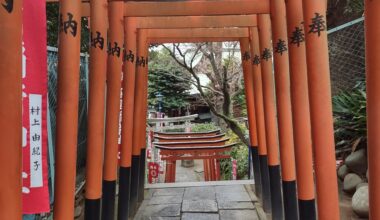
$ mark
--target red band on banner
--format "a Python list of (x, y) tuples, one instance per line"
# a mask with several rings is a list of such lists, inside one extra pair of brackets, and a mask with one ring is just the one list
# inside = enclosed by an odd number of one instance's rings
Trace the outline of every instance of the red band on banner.
[(22, 72), (23, 82), (23, 132), (23, 170), (22, 174), (23, 180), (23, 213), (28, 214), (45, 213), (50, 211), (48, 180), (48, 170), (47, 157), (48, 153), (47, 140), (47, 56), (46, 33), (46, 15), (45, 0), (25, 0), (23, 3), (23, 64)]

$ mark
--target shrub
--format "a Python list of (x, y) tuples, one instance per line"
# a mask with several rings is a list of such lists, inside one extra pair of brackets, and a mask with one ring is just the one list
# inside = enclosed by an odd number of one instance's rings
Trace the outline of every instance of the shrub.
[(338, 154), (344, 154), (350, 151), (354, 151), (358, 148), (365, 147), (367, 142), (366, 135), (367, 137), (366, 118), (366, 95), (365, 82), (360, 80), (351, 92), (343, 92), (333, 98), (334, 128), (335, 126), (336, 152)]

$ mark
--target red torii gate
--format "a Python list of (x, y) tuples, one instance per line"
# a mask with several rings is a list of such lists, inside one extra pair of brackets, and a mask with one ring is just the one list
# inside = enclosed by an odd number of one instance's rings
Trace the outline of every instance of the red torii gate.
[[(302, 74), (307, 70), (310, 105), (311, 135), (313, 141), (317, 184), (318, 218), (323, 219), (339, 219), (335, 166), (333, 133), (331, 108), (326, 30), (314, 31), (312, 18), (318, 13), (325, 22), (326, 1), (303, 1), (304, 19), (300, 16), (301, 0), (289, 0), (287, 5), (288, 19), (288, 31), (300, 26), (300, 21), (304, 20), (306, 49), (289, 44), (290, 58), (292, 72), (298, 67), (291, 75)], [(8, 115), (0, 119), (1, 130), (0, 137), (4, 141), (0, 146), (3, 153), (0, 162), (5, 181), (1, 182), (1, 189), (9, 189), (10, 195), (2, 194), (0, 198), (0, 217), (6, 219), (21, 219), (21, 131), (21, 111), (21, 100), (16, 98), (21, 96), (21, 17), (21, 1), (14, 1), (14, 10), (10, 13), (0, 9), (0, 29), (5, 31), (0, 34), (0, 53), (5, 59), (0, 62), (0, 91), (2, 91), (4, 106), (11, 107), (11, 111), (1, 107), (0, 116)], [(56, 190), (57, 198), (55, 209), (56, 219), (71, 219), (73, 212), (73, 193), (74, 187), (72, 178), (75, 174), (75, 160), (77, 116), (78, 85), (79, 59), (72, 59), (79, 56), (79, 38), (60, 33), (59, 88), (59, 104), (57, 118), (57, 175)], [(380, 210), (376, 208), (380, 203), (380, 178), (377, 174), (379, 170), (380, 144), (376, 138), (378, 130), (380, 114), (379, 99), (376, 95), (380, 82), (377, 64), (380, 57), (376, 53), (380, 46), (377, 40), (380, 28), (378, 23), (380, 2), (366, 0), (367, 61), (368, 97), (368, 135), (370, 206), (370, 219), (380, 219)], [(125, 16), (206, 15), (209, 10), (212, 15), (231, 14), (270, 14), (269, 6), (274, 11), (277, 5), (285, 4), (281, 0), (261, 1), (239, 1), (175, 2), (126, 2)], [(292, 119), (294, 126), (297, 175), (302, 181), (302, 186), (312, 183), (310, 175), (311, 163), (310, 148), (298, 144), (303, 143), (311, 147), (310, 138), (302, 136), (308, 129), (308, 120), (302, 122), (298, 115)], [(282, 130), (289, 125), (289, 93), (284, 91), (287, 95), (281, 103), (277, 103), (279, 116), (280, 155), (283, 156), (282, 149), (290, 147), (289, 136), (283, 136)], [(266, 149), (259, 149), (264, 145), (268, 146), (269, 165), (276, 168), (280, 162), (273, 157), (276, 153), (275, 146), (269, 145), (273, 140), (272, 133), (263, 135), (258, 129), (259, 154), (264, 155)], [(270, 37), (262, 39), (265, 35), (260, 27), (261, 17), (259, 23), (259, 34), (256, 28), (252, 28), (252, 58), (264, 51), (261, 47), (270, 48)], [(85, 11), (85, 7), (81, 7), (80, 1), (61, 0), (61, 11), (63, 15), (70, 11), (77, 20), (81, 15), (81, 10)], [(272, 131), (265, 119), (265, 125), (261, 121), (266, 111), (268, 99), (264, 93), (264, 100), (259, 97), (255, 104), (260, 102), (257, 121), (258, 128), (264, 127), (264, 132)], [(292, 94), (292, 103), (303, 118), (307, 118), (307, 97)], [(301, 186), (303, 193), (299, 193), (300, 207), (305, 211), (314, 200), (313, 192)], [(279, 26), (273, 13), (273, 43), (278, 43), (276, 35), (287, 42), (287, 36)], [(292, 86), (295, 77), (291, 76), (291, 90), (306, 93), (306, 77), (298, 78), (298, 83), (304, 86), (298, 89)], [(252, 66), (255, 86), (259, 83), (259, 64)], [(104, 29), (104, 24), (92, 16), (93, 28)], [(103, 1), (92, 0), (91, 7), (101, 9)], [(266, 62), (261, 64), (264, 78), (269, 66)], [(269, 83), (263, 78), (262, 91), (267, 91)], [(281, 85), (276, 85), (276, 92), (285, 86), (287, 81), (280, 81)], [(301, 152), (308, 153), (305, 162), (300, 158)], [(284, 56), (275, 55), (274, 61), (281, 60)], [(93, 87), (102, 87), (101, 82), (94, 82)], [(255, 99), (260, 91), (254, 87)], [(99, 51), (99, 56), (105, 60), (104, 53)], [(93, 15), (98, 17), (98, 10), (93, 10)], [(103, 72), (99, 81), (106, 80)], [(256, 3), (261, 11), (255, 11)], [(94, 189), (99, 187), (99, 184), (93, 184)], [(291, 171), (286, 175), (293, 178)], [(94, 118), (100, 113), (95, 111)], [(104, 63), (99, 70), (104, 69)], [(92, 165), (98, 166), (98, 161)], [(160, 8), (163, 4), (168, 7)], [(273, 105), (269, 110), (274, 111)], [(285, 21), (286, 16), (280, 18)], [(282, 120), (280, 114), (285, 115)], [(72, 120), (65, 120), (68, 116)], [(72, 162), (66, 164), (64, 160)], [(94, 148), (99, 151), (99, 146)], [(302, 125), (306, 130), (302, 131)]]

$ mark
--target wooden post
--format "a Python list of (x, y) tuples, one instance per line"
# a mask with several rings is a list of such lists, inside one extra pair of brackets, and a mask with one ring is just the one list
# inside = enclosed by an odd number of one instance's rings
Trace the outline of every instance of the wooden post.
[(271, 14), (273, 34), (273, 38), (272, 42), (274, 50), (274, 67), (277, 105), (280, 152), (281, 164), (282, 189), (283, 197), (285, 219), (298, 220), (298, 214), (296, 184), (295, 162), (294, 149), (293, 130), (292, 117), (290, 84), (289, 61), (287, 33), (286, 13), (285, 0), (271, 0)]
[(215, 163), (214, 159), (209, 159), (210, 168), (211, 172), (211, 181), (215, 181), (216, 177), (215, 179)]
[(110, 2), (108, 6), (109, 14), (108, 12), (109, 20), (109, 44), (110, 46), (108, 54), (107, 77), (106, 121), (104, 161), (103, 191), (102, 204), (102, 220), (114, 219), (115, 211), (116, 183), (117, 177), (119, 144), (118, 146), (119, 130), (120, 102), (121, 80), (123, 60), (122, 61), (123, 55), (124, 29), (123, 2)]
[[(143, 83), (141, 100), (137, 102), (142, 106), (141, 116), (135, 116), (141, 118), (141, 125), (140, 130), (137, 131), (139, 140), (138, 145), (140, 149), (140, 153), (139, 178), (139, 187), (138, 202), (141, 204), (144, 198), (144, 191), (146, 171), (146, 145), (147, 131), (146, 131), (148, 103), (148, 48), (147, 31), (142, 29), (138, 33), (138, 37), (137, 60), (137, 70), (136, 68), (137, 75), (142, 75)], [(175, 169), (175, 161), (174, 162), (174, 171)], [(136, 100), (135, 100), (135, 106), (136, 104)]]
[(67, 30), (61, 30), (59, 34), (58, 77), (58, 97), (56, 125), (56, 145), (55, 149), (56, 161), (55, 198), (54, 211), (54, 219), (61, 220), (74, 219), (75, 186), (76, 170), (77, 140), (79, 91), (80, 55), (81, 19), (81, 0), (60, 0), (60, 13), (64, 22), (70, 20), (77, 23)]
[[(0, 196), (0, 219), (7, 219), (22, 220), (22, 181), (21, 177), (22, 169), (22, 93), (22, 37), (22, 1), (6, 1), (0, 8), (0, 56), (2, 57), (0, 61), (0, 84), (1, 102), (2, 108), (0, 108), (0, 149), (2, 153), (0, 155), (0, 163), (2, 179), (0, 186), (1, 191)], [(26, 108), (24, 111), (28, 111)]]
[(380, 35), (379, 16), (380, 6), (379, 1), (373, 1), (365, 0), (365, 20), (366, 42), (366, 60), (367, 92), (367, 114), (368, 142), (369, 186), (369, 204), (370, 208), (369, 215), (369, 219), (380, 219), (380, 192), (379, 188), (380, 184), (380, 164), (379, 160), (380, 156), (380, 143), (379, 139), (380, 123), (379, 93), (380, 83), (380, 77), (379, 73), (380, 67), (380, 58), (379, 53), (380, 45), (378, 40)]
[(105, 89), (107, 66), (107, 0), (91, 0), (90, 8), (91, 12), (91, 19), (90, 26), (91, 36), (90, 59), (89, 85), (88, 122), (87, 154), (86, 161), (86, 191), (85, 219), (100, 219), (102, 188), (102, 178), (104, 134), (105, 96)]
[(272, 60), (271, 31), (270, 15), (258, 15), (258, 22), (261, 57), (262, 78), (263, 86), (264, 105), (265, 113), (266, 136), (268, 152), (268, 161), (270, 180), (272, 215), (274, 219), (283, 219), (283, 207), (281, 189), (281, 180), (279, 158), (279, 150), (276, 117), (276, 110), (274, 88), (274, 80), (273, 75)]
[(295, 151), (298, 201), (299, 209), (299, 218), (302, 220), (316, 220), (316, 215), (314, 187), (312, 144), (310, 119), (309, 98), (308, 93), (306, 56), (305, 45), (305, 34), (303, 24), (303, 13), (292, 13), (295, 11), (302, 11), (302, 0), (288, 0), (286, 4), (287, 12), (287, 20), (290, 69), (292, 110), (293, 118), (293, 123)]
[(251, 146), (250, 145), (252, 157), (253, 164), (252, 162), (254, 172), (255, 188), (257, 194), (259, 194), (261, 186), (260, 169), (258, 157), (258, 142), (256, 120), (255, 100), (254, 95), (254, 87), (252, 67), (252, 54), (250, 50), (249, 38), (240, 38), (240, 44), (241, 54), (243, 66), (244, 84), (246, 101), (248, 117), (249, 129), (250, 142)]
[(216, 180), (219, 181), (220, 179), (220, 163), (219, 159), (216, 159)]
[[(136, 44), (137, 40), (135, 19), (129, 18), (124, 18), (124, 31), (125, 31), (123, 56), (124, 66), (122, 86), (123, 101), (122, 106), (122, 114), (121, 147), (120, 149), (121, 153), (119, 172), (119, 187), (118, 210), (118, 219), (123, 220), (128, 220), (130, 212), (130, 196), (137, 191), (135, 191), (137, 184), (136, 179), (132, 180), (131, 177), (131, 173), (132, 159), (135, 165), (138, 158), (138, 150), (133, 144), (134, 109), (134, 105), (136, 68), (135, 59), (136, 61)], [(132, 167), (136, 169), (136, 166)]]
[(261, 56), (259, 42), (259, 36), (257, 27), (250, 27), (251, 37), (251, 44), (252, 62), (254, 90), (255, 99), (256, 115), (257, 128), (258, 140), (258, 147), (259, 161), (261, 184), (261, 193), (257, 193), (261, 196), (263, 207), (266, 212), (270, 212), (271, 208), (270, 184), (269, 175), (269, 170), (267, 162), (267, 152), (266, 137), (265, 116), (264, 112), (263, 89), (262, 77), (261, 64)]
[(326, 13), (326, 1), (315, 1), (303, 0), (303, 9), (304, 21), (308, 75), (308, 82), (310, 105), (311, 119), (312, 137), (314, 149), (315, 169), (317, 187), (318, 219), (325, 220), (332, 220), (339, 219), (339, 206), (336, 167), (334, 136), (331, 94), (328, 52)]
[[(146, 37), (140, 36), (146, 31), (141, 31), (138, 37), (137, 54), (135, 58), (136, 66), (135, 90), (134, 103), (134, 117), (133, 138), (133, 142), (132, 169), (131, 178), (132, 182), (131, 187), (132, 187), (131, 192), (130, 205), (131, 203), (131, 214), (134, 214), (137, 208), (138, 197), (139, 191), (139, 180), (141, 179), (140, 172), (143, 170), (139, 168), (142, 163), (141, 160), (142, 155), (141, 154), (142, 136), (141, 132), (144, 131), (144, 137), (145, 135), (146, 124), (145, 122), (146, 118), (146, 114), (144, 114), (144, 103), (146, 98), (145, 93), (147, 92), (143, 91), (147, 88), (146, 78), (140, 69), (140, 65), (142, 66), (146, 60), (146, 57), (139, 56), (140, 54), (147, 46), (140, 40), (146, 41)], [(142, 59), (140, 58), (144, 58), (144, 62)]]
[(206, 159), (203, 160), (204, 168), (204, 177), (205, 181), (209, 181), (209, 173), (208, 160)]

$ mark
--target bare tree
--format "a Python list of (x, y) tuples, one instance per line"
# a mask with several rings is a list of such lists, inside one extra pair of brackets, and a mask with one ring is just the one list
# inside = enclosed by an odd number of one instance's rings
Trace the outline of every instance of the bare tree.
[[(208, 43), (186, 44), (181, 44), (163, 45), (173, 59), (191, 75), (191, 82), (197, 89), (204, 102), (207, 104), (213, 114), (220, 119), (218, 125), (229, 128), (240, 138), (243, 143), (248, 144), (244, 131), (233, 117), (233, 98), (240, 93), (243, 88), (243, 77), (241, 63), (240, 59), (236, 57), (238, 42), (227, 42), (225, 43)], [(202, 85), (199, 74), (204, 74), (211, 82), (207, 85)]]

